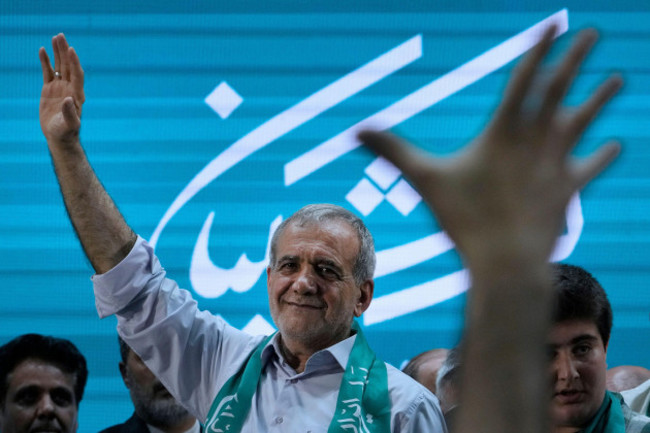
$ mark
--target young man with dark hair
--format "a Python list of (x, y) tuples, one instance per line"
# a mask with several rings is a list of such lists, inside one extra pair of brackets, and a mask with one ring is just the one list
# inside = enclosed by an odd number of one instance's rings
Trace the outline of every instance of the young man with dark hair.
[(564, 264), (552, 264), (552, 280), (556, 293), (554, 320), (548, 340), (553, 382), (551, 409), (553, 431), (557, 433), (582, 431), (595, 432), (605, 431), (620, 432), (650, 432), (650, 419), (631, 410), (623, 401), (620, 395), (606, 390), (607, 365), (606, 360), (607, 349), (613, 321), (612, 309), (606, 294), (596, 279), (588, 272), (580, 267)]
[(14, 339), (0, 347), (0, 432), (7, 433), (49, 432), (72, 433), (76, 432), (78, 423), (77, 418), (79, 404), (82, 399), (88, 373), (85, 358), (69, 340), (35, 334), (25, 334)]

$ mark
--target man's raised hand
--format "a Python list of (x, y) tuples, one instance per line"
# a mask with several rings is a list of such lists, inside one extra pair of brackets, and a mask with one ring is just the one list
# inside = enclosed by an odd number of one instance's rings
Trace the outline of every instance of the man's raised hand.
[(64, 35), (60, 33), (52, 38), (54, 60), (54, 69), (44, 47), (40, 47), (39, 54), (43, 76), (43, 83), (39, 111), (41, 128), (50, 146), (59, 146), (76, 140), (79, 134), (82, 105), (85, 101), (84, 90), (84, 73), (74, 48), (69, 47)]

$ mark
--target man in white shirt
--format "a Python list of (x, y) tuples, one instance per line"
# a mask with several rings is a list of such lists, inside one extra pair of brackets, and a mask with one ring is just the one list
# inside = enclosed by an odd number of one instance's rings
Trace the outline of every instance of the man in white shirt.
[(370, 305), (374, 288), (373, 276), (375, 260), (373, 239), (361, 220), (348, 211), (335, 205), (307, 206), (283, 223), (274, 234), (267, 276), (270, 310), (279, 332), (269, 339), (249, 336), (225, 324), (221, 318), (199, 311), (188, 292), (180, 289), (166, 275), (147, 243), (133, 233), (91, 169), (79, 140), (81, 107), (84, 101), (83, 71), (76, 54), (62, 34), (53, 37), (54, 69), (43, 47), (39, 52), (44, 82), (41, 96), (40, 118), (68, 213), (88, 258), (98, 274), (93, 277), (99, 315), (117, 314), (119, 334), (158, 377), (168, 390), (213, 431), (315, 431), (357, 429), (364, 431), (419, 432), (446, 432), (445, 423), (434, 395), (407, 376), (376, 358), (353, 319), (360, 316)]

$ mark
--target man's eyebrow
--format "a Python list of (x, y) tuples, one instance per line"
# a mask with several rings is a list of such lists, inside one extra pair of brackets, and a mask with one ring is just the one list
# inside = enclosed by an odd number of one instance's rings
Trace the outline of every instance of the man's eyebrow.
[(39, 386), (35, 384), (29, 384), (18, 387), (15, 392), (13, 396), (19, 397), (23, 395), (35, 392), (40, 392), (42, 388)]
[(36, 389), (37, 390), (41, 388), (39, 385), (31, 383), (30, 383), (19, 386), (16, 390), (16, 393), (23, 391)]
[(277, 261), (277, 263), (289, 261), (295, 261), (299, 258), (295, 255), (287, 255), (280, 257)]
[(583, 334), (573, 338), (570, 342), (573, 345), (585, 342), (590, 342), (597, 341), (598, 337), (591, 334)]
[(589, 342), (594, 342), (598, 340), (597, 336), (590, 334), (581, 334), (571, 339), (568, 343), (564, 344), (547, 344), (548, 349), (555, 349), (562, 346), (567, 345), (575, 345), (580, 343)]

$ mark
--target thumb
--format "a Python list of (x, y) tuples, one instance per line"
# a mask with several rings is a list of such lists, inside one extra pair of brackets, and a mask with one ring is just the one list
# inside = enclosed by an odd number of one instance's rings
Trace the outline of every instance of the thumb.
[(63, 103), (62, 111), (64, 119), (70, 128), (76, 130), (80, 129), (80, 118), (77, 113), (76, 106), (72, 97), (66, 97)]
[(430, 159), (427, 153), (410, 144), (391, 133), (371, 130), (363, 130), (358, 135), (358, 139), (368, 148), (378, 155), (388, 160), (399, 169), (409, 178), (413, 180), (417, 179), (418, 175), (422, 170), (426, 170), (426, 161)]

